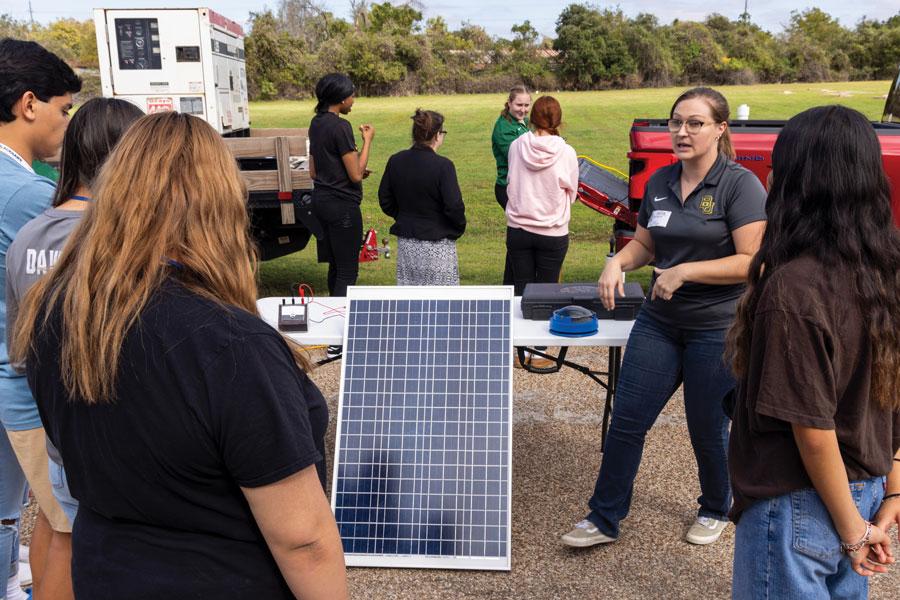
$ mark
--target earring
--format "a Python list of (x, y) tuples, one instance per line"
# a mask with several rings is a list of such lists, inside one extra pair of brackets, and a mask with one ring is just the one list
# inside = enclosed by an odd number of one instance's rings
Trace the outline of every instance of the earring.
[(716, 139), (714, 140), (718, 142), (720, 140), (720, 136), (718, 136), (715, 138)]

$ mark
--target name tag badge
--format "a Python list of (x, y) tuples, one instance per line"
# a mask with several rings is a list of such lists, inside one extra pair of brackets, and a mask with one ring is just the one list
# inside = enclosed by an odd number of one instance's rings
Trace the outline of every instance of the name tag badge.
[(648, 223), (648, 228), (653, 227), (660, 227), (665, 228), (667, 225), (673, 211), (661, 210), (654, 210), (651, 214)]

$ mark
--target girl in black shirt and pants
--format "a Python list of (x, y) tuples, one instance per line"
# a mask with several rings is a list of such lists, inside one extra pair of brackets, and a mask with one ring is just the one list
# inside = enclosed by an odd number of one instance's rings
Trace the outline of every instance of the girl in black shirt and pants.
[(308, 133), (310, 144), (309, 170), (314, 183), (313, 199), (315, 215), (322, 224), (326, 236), (318, 244), (319, 262), (328, 262), (328, 289), (331, 296), (345, 296), (347, 287), (356, 283), (358, 272), (358, 255), (362, 234), (362, 220), (360, 206), (362, 199), (362, 180), (370, 174), (366, 167), (374, 131), (371, 125), (360, 125), (364, 148), (358, 153), (350, 123), (339, 116), (350, 112), (355, 99), (354, 85), (346, 75), (335, 73), (322, 77), (317, 83), (315, 92), (318, 102)]

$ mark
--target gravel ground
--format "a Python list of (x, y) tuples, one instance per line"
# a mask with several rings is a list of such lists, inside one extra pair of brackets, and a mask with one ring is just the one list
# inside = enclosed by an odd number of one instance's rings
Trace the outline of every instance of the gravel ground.
[[(569, 598), (665, 599), (726, 598), (730, 593), (733, 527), (729, 527), (718, 543), (700, 548), (683, 542), (681, 537), (694, 519), (699, 491), (694, 458), (690, 446), (680, 390), (673, 398), (649, 434), (629, 516), (623, 523), (621, 537), (615, 544), (583, 550), (568, 549), (558, 539), (586, 514), (586, 504), (599, 469), (602, 390), (585, 376), (569, 368), (551, 375), (535, 375), (516, 369), (514, 382), (512, 570), (507, 573), (471, 571), (351, 568), (347, 572), (353, 598), (404, 600), (506, 598), (564, 599)], [(340, 372), (339, 362), (319, 368), (312, 375), (328, 399), (332, 417), (328, 445), (332, 449)], [(900, 568), (873, 581), (871, 598), (900, 599)], [(606, 350), (570, 348), (569, 360), (603, 369), (606, 364)]]
[[(630, 515), (623, 523), (620, 540), (612, 545), (577, 551), (561, 545), (558, 537), (584, 516), (600, 461), (601, 388), (579, 373), (567, 368), (559, 373), (541, 376), (515, 370), (512, 566), (511, 572), (350, 568), (348, 574), (352, 598), (393, 600), (470, 599), (664, 598), (668, 599), (727, 598), (730, 592), (733, 527), (729, 527), (718, 543), (704, 547), (692, 546), (681, 539), (694, 517), (699, 489), (693, 455), (690, 449), (680, 390), (664, 411), (648, 436)], [(328, 447), (333, 449), (340, 370), (338, 362), (317, 369), (312, 376), (328, 399), (331, 412)], [(871, 597), (879, 600), (900, 599), (900, 567), (873, 580)], [(606, 363), (606, 350), (571, 348), (569, 359), (601, 369)], [(23, 529), (27, 541), (31, 523), (25, 523)]]

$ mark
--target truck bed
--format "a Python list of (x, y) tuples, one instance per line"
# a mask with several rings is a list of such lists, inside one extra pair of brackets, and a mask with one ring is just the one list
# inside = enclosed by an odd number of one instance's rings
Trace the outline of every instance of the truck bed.
[[(671, 150), (671, 139), (664, 119), (635, 119), (630, 134), (631, 151), (627, 154), (630, 160), (629, 201), (631, 210), (637, 211), (650, 175), (661, 167), (676, 162), (675, 157)], [(786, 122), (781, 120), (730, 121), (732, 143), (736, 152), (736, 161), (753, 172), (765, 184), (771, 165), (771, 152), (777, 137)], [(881, 145), (885, 171), (891, 183), (892, 194), (891, 199), (894, 222), (900, 228), (900, 124), (873, 122), (872, 126), (875, 130)]]
[[(306, 168), (293, 168), (290, 159), (298, 156), (305, 157), (307, 153), (307, 128), (291, 129), (252, 129), (248, 137), (226, 137), (225, 142), (237, 160), (248, 192), (248, 209), (251, 225), (251, 234), (257, 243), (261, 260), (268, 260), (301, 250), (307, 245), (311, 234), (300, 218), (302, 198), (312, 190), (312, 182)], [(289, 218), (285, 220), (285, 203), (293, 208), (287, 211)]]

